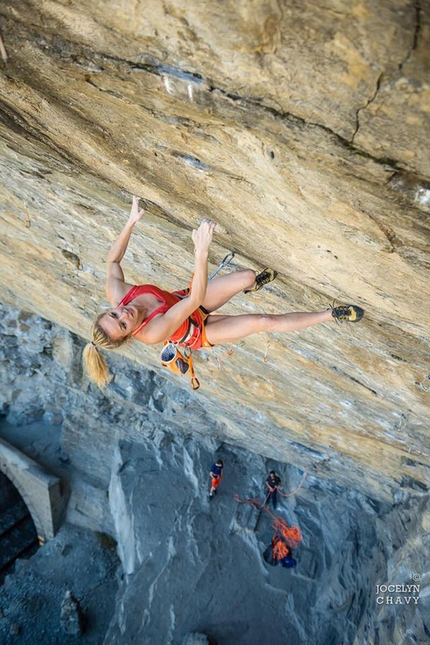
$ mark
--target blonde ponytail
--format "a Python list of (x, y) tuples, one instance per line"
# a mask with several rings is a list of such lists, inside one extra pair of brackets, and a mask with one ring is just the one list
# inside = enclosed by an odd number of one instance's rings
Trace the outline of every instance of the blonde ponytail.
[(105, 388), (111, 379), (111, 377), (107, 363), (105, 359), (98, 349), (98, 347), (105, 349), (114, 349), (120, 346), (129, 340), (132, 336), (128, 336), (115, 341), (111, 339), (99, 323), (99, 320), (105, 315), (105, 311), (97, 317), (92, 328), (92, 341), (85, 346), (83, 352), (83, 357), (89, 378), (101, 388)]

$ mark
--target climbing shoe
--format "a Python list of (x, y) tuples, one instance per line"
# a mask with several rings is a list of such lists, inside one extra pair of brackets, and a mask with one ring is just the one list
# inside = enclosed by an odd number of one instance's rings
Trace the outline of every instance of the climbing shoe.
[(270, 268), (266, 268), (256, 276), (255, 281), (255, 285), (251, 288), (244, 291), (245, 294), (257, 291), (267, 284), (274, 280), (278, 276), (278, 272)]
[(333, 307), (331, 311), (332, 315), (336, 321), (341, 322), (347, 321), (352, 322), (357, 322), (361, 320), (364, 314), (364, 310), (360, 307), (355, 305), (340, 305), (342, 306)]

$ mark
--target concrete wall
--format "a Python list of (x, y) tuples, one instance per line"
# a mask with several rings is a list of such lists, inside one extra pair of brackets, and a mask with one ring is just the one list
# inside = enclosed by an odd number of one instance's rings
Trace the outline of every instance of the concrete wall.
[(28, 507), (37, 530), (39, 538), (46, 539), (52, 538), (60, 526), (64, 508), (64, 499), (61, 493), (61, 483), (58, 477), (51, 475), (35, 462), (5, 441), (0, 438), (0, 469), (12, 482), (18, 490)]

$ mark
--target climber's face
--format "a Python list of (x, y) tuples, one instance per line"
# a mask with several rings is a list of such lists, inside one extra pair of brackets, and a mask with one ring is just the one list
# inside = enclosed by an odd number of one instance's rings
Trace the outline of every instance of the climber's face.
[(132, 333), (138, 326), (137, 309), (131, 305), (126, 306), (119, 306), (110, 310), (98, 320), (100, 325), (112, 340), (116, 341), (131, 335)]

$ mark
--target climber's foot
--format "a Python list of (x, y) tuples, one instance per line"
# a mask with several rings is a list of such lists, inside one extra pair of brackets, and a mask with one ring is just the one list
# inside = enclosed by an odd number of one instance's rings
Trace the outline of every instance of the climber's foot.
[(364, 311), (361, 307), (354, 305), (340, 305), (342, 306), (333, 307), (331, 311), (332, 315), (336, 321), (341, 322), (347, 321), (356, 323), (360, 321), (363, 317)]
[(277, 276), (278, 272), (271, 268), (266, 268), (256, 276), (254, 285), (250, 288), (244, 291), (245, 294), (257, 291), (267, 284), (274, 280)]

